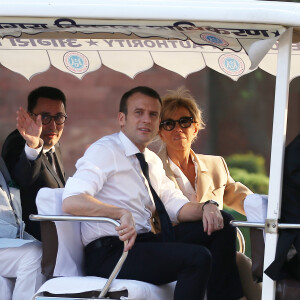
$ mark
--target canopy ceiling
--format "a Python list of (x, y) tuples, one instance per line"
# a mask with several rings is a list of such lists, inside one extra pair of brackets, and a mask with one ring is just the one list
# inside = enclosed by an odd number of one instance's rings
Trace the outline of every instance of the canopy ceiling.
[[(0, 34), (3, 38), (0, 45), (0, 63), (7, 68), (24, 76), (28, 79), (49, 69), (51, 65), (62, 71), (69, 73), (80, 79), (88, 73), (95, 71), (104, 65), (112, 69), (125, 74), (132, 78), (139, 73), (149, 69), (155, 64), (186, 77), (190, 74), (201, 70), (207, 66), (235, 80), (259, 67), (272, 74), (276, 74), (276, 48), (270, 49), (285, 30), (284, 26), (277, 25), (255, 24), (223, 23), (216, 22), (212, 23), (179, 21), (141, 21), (89, 20), (37, 18), (24, 18), (19, 20), (9, 17), (1, 17), (0, 22)], [(298, 45), (296, 43), (294, 49), (296, 62), (297, 61)], [(299, 76), (296, 69), (292, 77)]]
[[(259, 67), (271, 74), (276, 75), (277, 51), (276, 42), (289, 26), (293, 26), (295, 41), (299, 40), (300, 14), (299, 5), (295, 4), (269, 1), (233, 1), (167, 0), (163, 1), (157, 0), (129, 0), (125, 1), (115, 0), (106, 1), (94, 0), (86, 0), (83, 5), (81, 0), (45, 0), (11, 1), (1, 0), (0, 25), (0, 63), (5, 67), (24, 76), (28, 79), (49, 69), (51, 65), (80, 79), (87, 74), (97, 70), (103, 65), (132, 77), (156, 64), (186, 77), (190, 74), (201, 70), (207, 66), (235, 80)], [(299, 76), (299, 44), (294, 43), (293, 48), (291, 78)]]

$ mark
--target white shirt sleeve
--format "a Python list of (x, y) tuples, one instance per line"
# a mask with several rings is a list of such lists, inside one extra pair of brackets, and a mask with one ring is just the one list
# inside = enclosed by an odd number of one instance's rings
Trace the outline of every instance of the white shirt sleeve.
[(25, 153), (27, 157), (29, 160), (33, 160), (37, 159), (38, 156), (42, 150), (43, 146), (43, 141), (41, 138), (40, 141), (41, 147), (40, 147), (36, 149), (30, 148), (27, 144), (26, 142), (25, 145)]
[(171, 180), (165, 175), (160, 188), (160, 196), (164, 204), (172, 222), (174, 223), (178, 223), (178, 216), (179, 212), (181, 209), (185, 204), (190, 202), (183, 194), (180, 189), (176, 189), (174, 182)]
[(164, 204), (172, 222), (178, 223), (178, 215), (180, 210), (186, 203), (190, 202), (183, 194), (181, 190), (176, 188), (174, 182), (167, 177), (163, 168), (162, 162), (156, 154), (152, 152), (150, 153), (145, 151), (147, 154), (147, 161), (149, 165), (150, 169), (150, 179), (153, 186), (156, 191)]
[(255, 194), (251, 194), (246, 196), (244, 203), (244, 209), (246, 214), (247, 220), (247, 221), (252, 222), (265, 222), (267, 215), (268, 196), (266, 195)]
[(77, 161), (76, 166), (77, 172), (71, 177), (69, 177), (68, 181), (67, 181), (63, 195), (63, 199), (64, 199), (70, 196), (82, 194), (88, 194), (94, 197), (102, 188), (104, 184), (107, 180), (107, 176), (114, 170), (114, 161), (115, 161), (113, 153), (105, 146), (94, 145), (89, 147), (84, 156)]

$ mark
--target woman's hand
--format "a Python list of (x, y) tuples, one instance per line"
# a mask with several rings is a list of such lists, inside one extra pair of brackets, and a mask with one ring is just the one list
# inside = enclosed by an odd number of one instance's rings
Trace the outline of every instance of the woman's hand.
[(223, 218), (220, 211), (216, 205), (209, 203), (203, 206), (203, 221), (204, 231), (209, 235), (210, 235), (215, 231), (223, 229), (224, 225), (223, 220)]
[(133, 247), (137, 235), (135, 227), (135, 223), (134, 219), (132, 215), (129, 211), (124, 210), (124, 212), (120, 218), (121, 225), (117, 227), (116, 228), (117, 233), (118, 232), (120, 240), (124, 241), (128, 240), (128, 244), (125, 246), (124, 251), (125, 252), (129, 250)]

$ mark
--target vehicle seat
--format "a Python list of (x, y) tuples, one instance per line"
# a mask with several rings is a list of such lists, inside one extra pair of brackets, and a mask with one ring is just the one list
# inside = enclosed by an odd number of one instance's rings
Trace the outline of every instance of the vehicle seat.
[[(84, 260), (83, 247), (80, 230), (81, 222), (59, 221), (53, 222), (45, 221), (41, 222), (43, 249), (42, 270), (49, 280), (37, 291), (36, 296), (42, 296), (68, 297), (72, 296), (87, 298), (97, 297), (108, 279), (90, 276), (85, 276), (83, 268)], [(138, 299), (142, 300), (159, 299), (172, 299), (176, 282), (161, 286), (156, 286), (148, 283), (132, 280), (115, 279), (112, 283), (108, 295), (112, 299)], [(63, 189), (56, 189), (44, 188), (39, 191), (36, 201), (39, 215), (65, 215), (62, 211), (62, 197)]]

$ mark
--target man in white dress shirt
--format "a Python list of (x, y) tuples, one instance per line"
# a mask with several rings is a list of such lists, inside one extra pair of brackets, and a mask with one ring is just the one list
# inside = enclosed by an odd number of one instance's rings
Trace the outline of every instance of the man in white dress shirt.
[[(161, 161), (156, 154), (146, 148), (158, 131), (160, 119), (161, 105), (160, 95), (152, 89), (147, 87), (137, 87), (124, 94), (121, 100), (118, 118), (121, 129), (119, 133), (104, 137), (97, 141), (89, 147), (84, 156), (77, 161), (75, 174), (67, 181), (63, 197), (63, 209), (67, 214), (79, 215), (109, 217), (120, 221), (121, 225), (115, 229), (110, 224), (92, 223), (85, 222), (82, 226), (82, 237), (85, 248), (86, 271), (88, 275), (108, 277), (123, 251), (123, 240), (129, 240), (124, 252), (130, 250), (127, 258), (117, 278), (135, 279), (160, 285), (177, 280), (174, 299), (203, 299), (205, 292), (211, 268), (211, 256), (208, 250), (202, 246), (204, 240), (209, 240), (213, 233), (223, 228), (225, 222), (219, 210), (213, 210), (215, 224), (208, 224), (207, 233), (203, 231), (202, 217), (205, 212), (202, 204), (189, 202), (166, 176)], [(172, 223), (181, 223), (174, 227), (174, 239), (166, 239), (164, 227), (161, 234), (152, 234), (151, 229), (151, 218), (156, 208), (158, 211), (157, 194), (162, 201)], [(150, 170), (150, 184), (148, 181), (137, 153), (143, 153)], [(238, 290), (237, 294), (230, 298), (225, 295), (220, 295), (220, 299), (237, 299), (242, 296)], [(235, 237), (235, 231), (230, 229), (233, 233), (229, 233)], [(207, 203), (209, 207), (214, 203)]]

